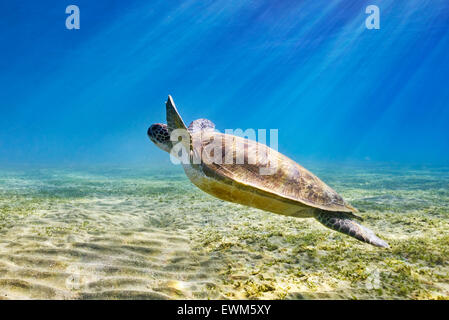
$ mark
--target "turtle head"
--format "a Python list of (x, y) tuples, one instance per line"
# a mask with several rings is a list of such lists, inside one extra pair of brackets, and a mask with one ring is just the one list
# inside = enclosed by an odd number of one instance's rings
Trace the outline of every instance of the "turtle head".
[(157, 124), (152, 124), (149, 128), (147, 132), (148, 136), (153, 143), (161, 149), (167, 152), (170, 152), (173, 146), (173, 145), (170, 139), (170, 135), (166, 124), (155, 123)]

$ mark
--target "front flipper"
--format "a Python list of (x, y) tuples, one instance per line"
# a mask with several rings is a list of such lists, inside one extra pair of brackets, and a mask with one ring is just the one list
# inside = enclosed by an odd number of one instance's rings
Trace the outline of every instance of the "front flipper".
[(342, 212), (333, 212), (320, 210), (315, 214), (315, 218), (320, 222), (327, 227), (345, 234), (355, 238), (359, 240), (376, 246), (385, 248), (389, 248), (389, 245), (383, 240), (379, 238), (375, 235), (373, 231), (361, 225), (355, 221), (353, 219), (350, 215)]
[(166, 115), (169, 132), (176, 129), (181, 129), (188, 130), (177, 110), (173, 100), (171, 96), (169, 94), (166, 104)]
[[(168, 131), (170, 135), (171, 141), (175, 142), (180, 140), (188, 153), (192, 150), (191, 143), (191, 137), (189, 132), (186, 126), (178, 112), (171, 96), (169, 94), (166, 104), (166, 114)], [(176, 131), (174, 135), (171, 134)]]

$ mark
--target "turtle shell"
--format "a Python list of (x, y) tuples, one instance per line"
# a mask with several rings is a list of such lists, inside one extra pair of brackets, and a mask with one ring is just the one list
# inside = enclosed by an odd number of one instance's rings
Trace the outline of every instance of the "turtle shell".
[[(202, 132), (192, 133), (192, 137), (197, 142), (193, 149), (195, 156), (202, 155), (200, 167), (206, 176), (232, 185), (235, 189), (258, 194), (274, 199), (304, 205), (329, 211), (344, 212), (358, 212), (350, 205), (334, 190), (309, 171), (291, 159), (261, 143), (236, 136), (213, 132), (206, 133)], [(222, 149), (217, 148), (220, 144)]]

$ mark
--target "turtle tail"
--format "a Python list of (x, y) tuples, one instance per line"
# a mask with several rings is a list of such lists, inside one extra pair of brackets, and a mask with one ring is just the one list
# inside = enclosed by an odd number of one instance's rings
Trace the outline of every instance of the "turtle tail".
[(375, 235), (373, 231), (363, 226), (354, 220), (354, 216), (348, 213), (340, 212), (334, 212), (328, 211), (320, 210), (315, 213), (315, 218), (321, 223), (327, 227), (345, 234), (355, 238), (359, 240), (370, 244), (378, 247), (389, 248), (389, 245), (383, 240), (379, 238)]

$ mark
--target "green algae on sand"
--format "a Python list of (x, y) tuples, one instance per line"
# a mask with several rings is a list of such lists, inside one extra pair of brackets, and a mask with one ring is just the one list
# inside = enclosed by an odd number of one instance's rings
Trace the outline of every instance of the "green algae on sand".
[(241, 298), (246, 299), (449, 299), (449, 169), (438, 167), (406, 167), (379, 165), (313, 165), (309, 168), (361, 211), (366, 223), (390, 243), (391, 249), (385, 250), (372, 247), (325, 228), (312, 219), (300, 219), (282, 216), (217, 200), (195, 188), (178, 168), (171, 170), (131, 168), (0, 170), (0, 298), (133, 299), (193, 299)]

